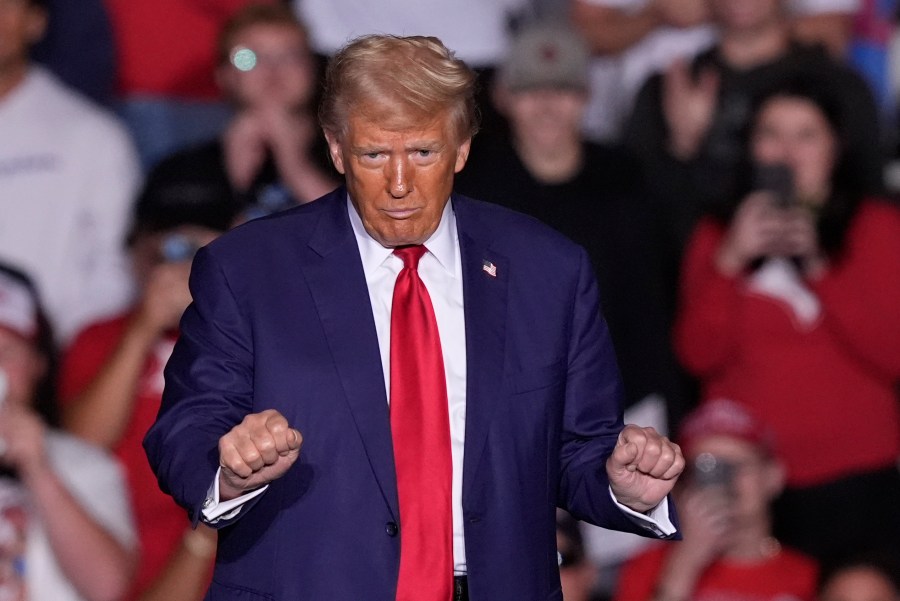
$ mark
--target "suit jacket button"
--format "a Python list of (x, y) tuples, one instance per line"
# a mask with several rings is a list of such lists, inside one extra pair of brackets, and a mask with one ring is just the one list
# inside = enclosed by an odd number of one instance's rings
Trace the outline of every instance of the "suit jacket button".
[(388, 522), (385, 527), (385, 531), (389, 536), (394, 537), (396, 536), (399, 530), (398, 525), (394, 522)]

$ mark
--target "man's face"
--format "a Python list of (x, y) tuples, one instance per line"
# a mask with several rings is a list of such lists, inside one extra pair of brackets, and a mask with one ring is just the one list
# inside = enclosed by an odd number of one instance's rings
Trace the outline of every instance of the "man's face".
[(464, 167), (469, 151), (470, 137), (458, 142), (448, 110), (431, 117), (403, 119), (404, 125), (384, 125), (371, 111), (353, 110), (344, 134), (326, 132), (331, 156), (338, 171), (344, 175), (351, 199), (368, 233), (384, 247), (393, 247), (423, 243), (436, 230), (451, 193), (454, 175)]
[[(696, 442), (686, 458), (691, 466), (696, 463), (697, 457), (703, 454), (710, 454), (718, 460), (730, 464), (732, 471), (732, 477), (729, 486), (733, 498), (729, 501), (729, 509), (732, 519), (743, 524), (758, 524), (767, 519), (770, 503), (781, 491), (784, 473), (781, 464), (761, 452), (757, 446), (733, 436), (711, 434), (701, 438)], [(694, 483), (689, 478), (688, 483)]]
[(784, 18), (782, 11), (782, 0), (711, 0), (711, 9), (714, 23), (727, 30), (737, 30), (742, 31), (753, 30)]
[(46, 16), (43, 10), (32, 5), (29, 0), (0, 0), (0, 75), (28, 63), (28, 50), (42, 37), (46, 23)]
[(581, 139), (581, 123), (587, 101), (587, 95), (577, 90), (545, 87), (518, 91), (504, 91), (499, 94), (499, 101), (518, 139), (523, 139), (547, 148), (553, 148), (568, 143), (572, 138)]
[(245, 109), (272, 106), (293, 110), (308, 103), (313, 95), (313, 64), (305, 39), (299, 31), (290, 26), (277, 24), (257, 24), (240, 31), (234, 38), (231, 53), (231, 63), (219, 67), (217, 75), (220, 84), (228, 96), (238, 105)]

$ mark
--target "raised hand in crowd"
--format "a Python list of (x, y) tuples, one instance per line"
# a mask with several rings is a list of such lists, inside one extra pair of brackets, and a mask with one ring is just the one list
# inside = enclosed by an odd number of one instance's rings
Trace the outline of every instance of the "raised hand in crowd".
[(282, 180), (292, 191), (297, 198), (316, 198), (326, 189), (333, 187), (333, 182), (322, 173), (321, 168), (310, 161), (308, 149), (314, 146), (317, 127), (311, 115), (288, 110), (273, 103), (243, 111), (230, 123), (223, 136), (224, 155), (229, 179), (235, 189), (245, 191), (251, 187), (267, 159), (271, 157)]
[(703, 69), (698, 75), (694, 76), (688, 63), (683, 60), (677, 60), (664, 72), (662, 94), (662, 109), (668, 129), (669, 141), (669, 151), (677, 158), (683, 160), (692, 159), (699, 150), (717, 109), (719, 85), (720, 79), (718, 73), (710, 68)]

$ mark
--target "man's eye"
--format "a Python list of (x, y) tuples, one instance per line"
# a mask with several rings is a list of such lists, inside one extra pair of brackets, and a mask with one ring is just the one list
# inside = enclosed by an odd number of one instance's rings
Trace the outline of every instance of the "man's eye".
[(432, 155), (434, 151), (429, 149), (419, 149), (418, 152), (419, 156), (426, 157), (430, 156)]
[(380, 152), (370, 152), (364, 154), (364, 157), (370, 159), (376, 159), (380, 156)]

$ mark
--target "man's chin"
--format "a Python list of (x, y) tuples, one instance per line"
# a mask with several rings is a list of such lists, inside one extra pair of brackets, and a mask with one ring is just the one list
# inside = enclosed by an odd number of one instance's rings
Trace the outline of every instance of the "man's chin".
[(423, 244), (430, 236), (434, 230), (426, 231), (422, 228), (417, 227), (403, 228), (392, 227), (388, 228), (379, 227), (368, 230), (369, 235), (386, 248), (394, 248), (413, 245)]

